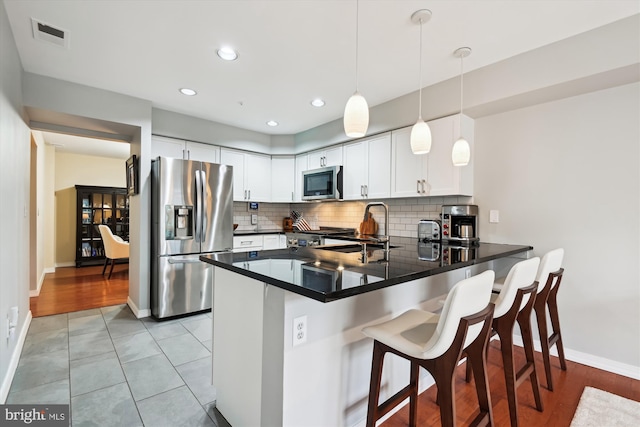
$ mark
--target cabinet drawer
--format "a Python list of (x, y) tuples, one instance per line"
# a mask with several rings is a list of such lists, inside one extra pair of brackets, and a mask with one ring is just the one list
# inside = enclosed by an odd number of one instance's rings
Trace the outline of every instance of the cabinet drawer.
[(233, 252), (243, 252), (248, 251), (261, 250), (263, 246), (263, 235), (249, 235), (247, 236), (234, 236), (233, 241)]

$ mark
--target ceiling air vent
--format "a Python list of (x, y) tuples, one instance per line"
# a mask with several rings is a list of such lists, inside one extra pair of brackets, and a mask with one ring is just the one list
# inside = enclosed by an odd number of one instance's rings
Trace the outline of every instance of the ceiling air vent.
[(69, 32), (65, 30), (57, 28), (39, 21), (31, 17), (33, 37), (38, 40), (57, 45), (69, 49)]

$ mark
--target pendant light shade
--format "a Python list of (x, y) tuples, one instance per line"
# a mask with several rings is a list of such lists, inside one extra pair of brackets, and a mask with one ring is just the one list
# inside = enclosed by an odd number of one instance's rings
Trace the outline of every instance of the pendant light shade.
[(358, 36), (359, 6), (358, 0), (356, 0), (356, 89), (354, 94), (349, 99), (346, 105), (343, 120), (345, 134), (349, 137), (362, 137), (366, 135), (369, 122), (369, 107), (364, 97), (358, 92)]
[(469, 163), (470, 159), (470, 147), (468, 141), (461, 136), (454, 144), (452, 151), (452, 161), (454, 166), (465, 166)]
[(363, 96), (358, 92), (356, 91), (349, 99), (345, 107), (344, 116), (344, 126), (345, 132), (348, 137), (361, 137), (365, 136), (368, 127), (369, 119), (369, 110), (367, 102)]
[(431, 148), (432, 140), (431, 132), (429, 126), (421, 117), (412, 128), (410, 137), (411, 147), (413, 154), (425, 154), (429, 152)]
[(469, 163), (471, 155), (469, 142), (462, 136), (462, 124), (463, 102), (463, 58), (469, 56), (471, 53), (471, 49), (467, 47), (462, 47), (454, 51), (454, 56), (460, 58), (461, 65), (460, 78), (460, 110), (459, 133), (459, 139), (454, 144), (452, 150), (452, 162), (454, 166), (465, 166)]
[(411, 17), (412, 22), (420, 25), (420, 47), (419, 56), (420, 60), (419, 71), (419, 117), (411, 132), (410, 141), (412, 152), (417, 155), (428, 153), (430, 151), (432, 142), (431, 132), (428, 125), (422, 118), (422, 48), (422, 25), (430, 20), (431, 16), (431, 11), (427, 9), (422, 9), (413, 13)]

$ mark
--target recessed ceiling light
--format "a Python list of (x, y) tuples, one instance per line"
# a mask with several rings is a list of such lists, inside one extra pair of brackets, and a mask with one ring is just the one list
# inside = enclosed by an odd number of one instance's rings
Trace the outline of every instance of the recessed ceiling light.
[(321, 98), (317, 98), (313, 100), (312, 99), (311, 104), (315, 107), (321, 107), (325, 105), (325, 104), (324, 100), (320, 99)]
[(267, 125), (273, 127), (278, 126), (278, 122), (271, 120), (270, 120), (266, 122)]
[(229, 61), (232, 61), (237, 59), (238, 55), (236, 51), (229, 47), (223, 47), (219, 49), (218, 48), (217, 54), (221, 59)]
[(182, 88), (178, 90), (183, 94), (189, 96), (193, 96), (197, 94), (198, 93), (194, 90), (189, 88)]

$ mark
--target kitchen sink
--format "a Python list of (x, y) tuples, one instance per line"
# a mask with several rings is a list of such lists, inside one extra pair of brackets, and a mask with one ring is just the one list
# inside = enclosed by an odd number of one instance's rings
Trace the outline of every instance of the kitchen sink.
[[(350, 244), (338, 245), (332, 245), (322, 246), (316, 247), (316, 249), (327, 250), (337, 252), (346, 253), (361, 252), (363, 248), (363, 244), (357, 243), (348, 243)], [(384, 245), (380, 244), (368, 243), (366, 245), (367, 250), (377, 250), (384, 249)], [(392, 245), (388, 248), (398, 248)]]

